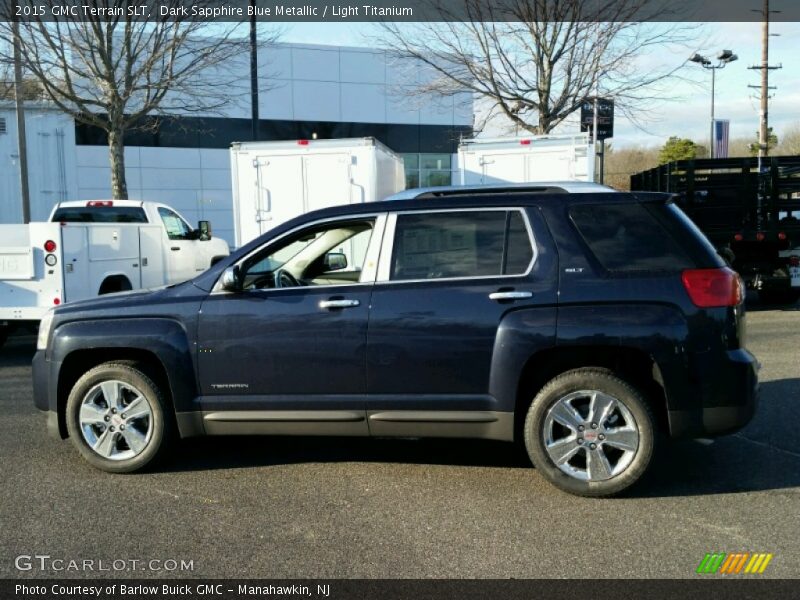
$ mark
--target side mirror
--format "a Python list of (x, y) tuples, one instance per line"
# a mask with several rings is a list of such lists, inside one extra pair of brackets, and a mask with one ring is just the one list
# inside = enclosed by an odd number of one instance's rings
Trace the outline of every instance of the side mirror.
[(326, 271), (335, 271), (345, 269), (348, 265), (347, 257), (344, 253), (334, 252), (328, 252), (323, 259), (323, 265)]
[(212, 234), (210, 222), (206, 220), (202, 220), (198, 222), (199, 240), (204, 241), (210, 240), (212, 238)]
[(239, 266), (230, 266), (224, 270), (221, 280), (222, 289), (232, 292), (237, 292), (241, 291), (241, 284), (239, 270)]

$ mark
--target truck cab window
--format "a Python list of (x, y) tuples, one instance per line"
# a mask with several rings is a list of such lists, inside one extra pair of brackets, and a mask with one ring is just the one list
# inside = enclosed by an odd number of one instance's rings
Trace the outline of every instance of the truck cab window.
[(244, 290), (307, 286), (355, 284), (360, 282), (362, 270), (375, 222), (371, 219), (327, 224), (300, 231), (277, 245), (268, 246), (245, 261), (241, 266), (241, 276)]
[(191, 235), (194, 230), (176, 213), (164, 207), (159, 207), (158, 211), (170, 240), (182, 240), (191, 239)]

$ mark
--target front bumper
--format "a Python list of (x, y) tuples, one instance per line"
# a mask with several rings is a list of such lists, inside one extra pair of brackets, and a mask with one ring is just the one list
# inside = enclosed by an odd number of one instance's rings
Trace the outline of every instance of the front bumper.
[(701, 381), (696, 386), (691, 386), (692, 394), (699, 402), (697, 408), (670, 410), (668, 414), (671, 437), (713, 437), (732, 433), (747, 425), (754, 416), (758, 399), (758, 363), (754, 356), (744, 349), (726, 351), (724, 360), (716, 362), (712, 368), (702, 368)]

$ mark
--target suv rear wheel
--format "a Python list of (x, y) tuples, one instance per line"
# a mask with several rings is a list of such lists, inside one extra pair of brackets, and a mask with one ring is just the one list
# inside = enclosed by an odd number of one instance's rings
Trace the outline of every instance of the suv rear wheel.
[(526, 449), (536, 468), (552, 483), (561, 489), (577, 495), (598, 497), (618, 494), (639, 480), (650, 464), (655, 444), (654, 417), (642, 394), (629, 383), (605, 370), (593, 368), (581, 368), (561, 374), (546, 384), (533, 400), (527, 415), (524, 431)]
[(95, 367), (82, 376), (73, 387), (67, 402), (66, 411), (67, 426), (70, 437), (80, 453), (90, 464), (105, 471), (117, 473), (133, 472), (144, 468), (160, 455), (171, 435), (171, 420), (168, 416), (166, 403), (158, 385), (137, 366), (124, 363), (110, 362)]

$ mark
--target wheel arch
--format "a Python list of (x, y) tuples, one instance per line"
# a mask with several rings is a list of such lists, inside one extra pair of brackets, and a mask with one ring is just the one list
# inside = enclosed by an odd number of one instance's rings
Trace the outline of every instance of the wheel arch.
[(59, 372), (57, 387), (57, 404), (59, 431), (62, 438), (68, 438), (66, 422), (66, 406), (69, 395), (76, 382), (86, 373), (93, 368), (105, 363), (120, 363), (135, 367), (141, 370), (157, 384), (161, 390), (170, 407), (174, 408), (169, 378), (166, 369), (154, 352), (137, 348), (93, 348), (73, 351), (66, 356)]
[(134, 289), (130, 280), (124, 273), (113, 273), (105, 276), (98, 290), (98, 295), (103, 295), (109, 293), (128, 291)]
[[(189, 341), (182, 326), (175, 321), (164, 319), (127, 319), (118, 321), (104, 321), (74, 322), (63, 325), (63, 334), (55, 338), (56, 342), (52, 350), (52, 364), (58, 365), (55, 388), (56, 402), (61, 437), (66, 437), (65, 408), (70, 391), (78, 379), (91, 368), (106, 362), (139, 363), (147, 375), (160, 386), (174, 413), (191, 411), (193, 401), (197, 394), (196, 380)], [(191, 431), (182, 429), (179, 421), (179, 432), (182, 436), (191, 435)]]
[(623, 346), (587, 345), (583, 346), (559, 346), (540, 351), (531, 356), (523, 367), (517, 388), (515, 407), (514, 440), (522, 439), (522, 432), (527, 411), (533, 399), (546, 383), (562, 373), (579, 368), (597, 368), (604, 369), (628, 381), (643, 393), (656, 417), (657, 427), (660, 432), (668, 432), (668, 410), (662, 372), (653, 356), (639, 348)]

